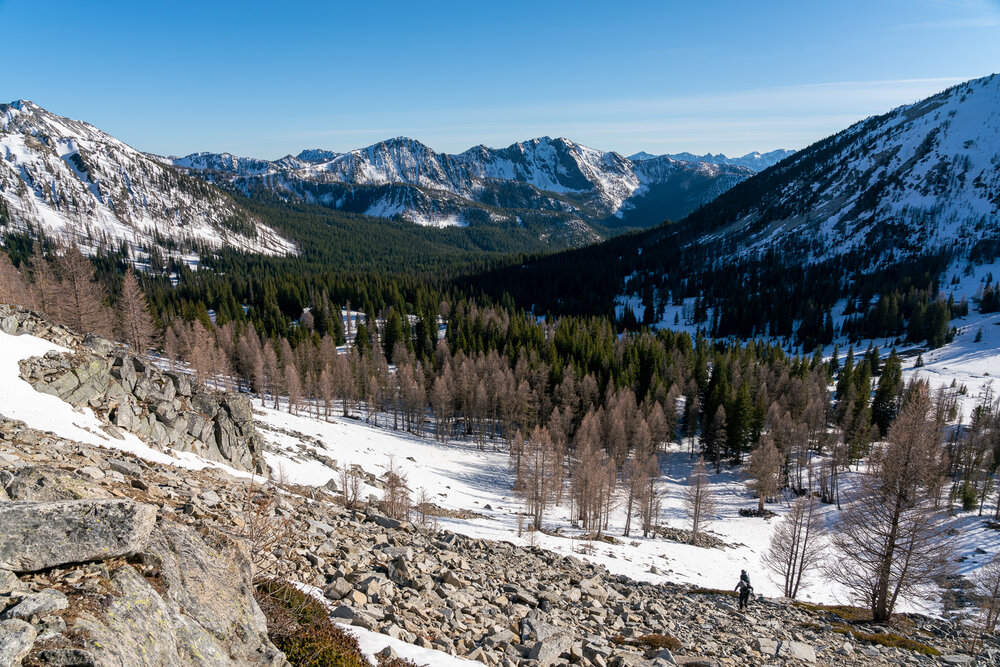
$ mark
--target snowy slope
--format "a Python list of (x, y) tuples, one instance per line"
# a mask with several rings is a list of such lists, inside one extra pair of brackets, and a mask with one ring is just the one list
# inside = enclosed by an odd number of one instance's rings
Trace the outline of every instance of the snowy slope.
[(774, 168), (727, 192), (704, 211), (699, 220), (712, 223), (721, 237), (738, 238), (743, 248), (762, 248), (781, 243), (811, 247), (803, 260), (812, 261), (837, 255), (853, 248), (887, 247), (896, 258), (936, 247), (958, 247), (967, 249), (983, 238), (1000, 238), (1000, 88), (1000, 74), (966, 82), (920, 102), (862, 121), (793, 155)]
[[(177, 166), (215, 182), (224, 182), (248, 192), (260, 187), (291, 197), (339, 209), (382, 217), (397, 217), (421, 224), (506, 223), (515, 222), (521, 209), (550, 217), (563, 226), (580, 220), (587, 224), (648, 226), (668, 218), (678, 219), (754, 173), (746, 167), (662, 159), (638, 163), (613, 152), (598, 151), (563, 138), (542, 137), (496, 149), (480, 145), (456, 155), (437, 153), (414, 139), (399, 137), (346, 153), (310, 150), (272, 162), (221, 154), (198, 154), (169, 159)], [(658, 191), (671, 193), (668, 201), (650, 194)], [(635, 212), (647, 204), (652, 210)]]
[(91, 246), (99, 242), (125, 242), (138, 246), (154, 245), (157, 237), (166, 237), (183, 249), (197, 243), (215, 247), (226, 246), (271, 254), (293, 252), (294, 246), (236, 205), (228, 195), (146, 155), (88, 124), (57, 116), (26, 100), (0, 105), (0, 220), (8, 220), (15, 229), (35, 225), (53, 236)]

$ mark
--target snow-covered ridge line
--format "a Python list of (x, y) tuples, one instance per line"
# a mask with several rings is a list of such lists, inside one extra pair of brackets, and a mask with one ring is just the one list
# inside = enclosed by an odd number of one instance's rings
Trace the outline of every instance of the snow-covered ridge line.
[(226, 247), (268, 254), (295, 253), (295, 245), (243, 210), (226, 193), (184, 174), (160, 158), (145, 154), (87, 123), (58, 116), (26, 100), (0, 105), (0, 220), (16, 229), (34, 225), (54, 237), (84, 245), (124, 242), (134, 248), (150, 248), (166, 237), (183, 251), (197, 246)]
[[(228, 182), (244, 189), (259, 185), (307, 199), (315, 192), (304, 184), (350, 187), (374, 187), (409, 186), (426, 190), (438, 202), (442, 193), (480, 205), (575, 211), (585, 207), (585, 217), (597, 221), (607, 218), (624, 219), (651, 187), (673, 184), (682, 191), (691, 189), (690, 180), (697, 179), (720, 184), (706, 194), (697, 195), (686, 210), (691, 210), (720, 192), (751, 176), (755, 170), (746, 166), (679, 161), (667, 156), (635, 162), (615, 152), (595, 150), (564, 138), (541, 137), (497, 149), (479, 145), (458, 154), (437, 153), (415, 139), (398, 137), (344, 153), (314, 149), (271, 162), (227, 154), (200, 154), (167, 158), (175, 165), (213, 181)], [(396, 216), (423, 224), (423, 220), (464, 219), (463, 215), (433, 216), (426, 202), (410, 201), (400, 204), (398, 194), (375, 203), (363, 211), (369, 215)], [(338, 208), (343, 206), (342, 188), (321, 203)], [(530, 190), (512, 194), (510, 186)]]

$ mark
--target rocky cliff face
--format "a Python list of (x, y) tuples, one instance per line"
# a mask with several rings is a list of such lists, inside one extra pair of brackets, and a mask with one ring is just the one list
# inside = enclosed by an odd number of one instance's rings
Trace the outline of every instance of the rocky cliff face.
[(267, 640), (266, 621), (254, 599), (249, 559), (241, 541), (223, 532), (186, 525), (141, 488), (146, 466), (138, 460), (89, 449), (85, 454), (76, 446), (3, 419), (0, 423), (0, 487), (8, 499), (0, 501), (0, 664), (97, 666), (286, 665), (285, 657)]
[(107, 421), (106, 430), (113, 436), (120, 436), (122, 431), (132, 433), (159, 451), (171, 450), (194, 453), (206, 459), (230, 465), (239, 470), (267, 473), (260, 440), (254, 428), (250, 399), (245, 395), (213, 392), (194, 382), (183, 373), (162, 372), (146, 360), (119, 350), (109, 342), (95, 337), (81, 338), (62, 328), (50, 325), (29, 311), (0, 306), (0, 330), (10, 334), (31, 333), (73, 349), (70, 353), (55, 353), (23, 361), (21, 367), (22, 375), (36, 390), (54, 395), (75, 406), (91, 408)]

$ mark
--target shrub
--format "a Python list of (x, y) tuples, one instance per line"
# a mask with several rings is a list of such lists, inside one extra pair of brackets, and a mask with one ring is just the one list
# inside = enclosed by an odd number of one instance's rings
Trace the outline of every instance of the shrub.
[(658, 650), (667, 649), (674, 651), (680, 648), (681, 644), (680, 640), (672, 636), (658, 633), (654, 633), (639, 637), (634, 641), (640, 645), (652, 649)]
[(330, 619), (326, 607), (321, 603), (287, 583), (269, 578), (258, 583), (256, 591), (256, 599), (267, 619), (268, 633), (275, 646), (284, 652), (290, 664), (296, 667), (369, 667), (357, 643), (356, 639), (335, 626)]
[(965, 483), (962, 488), (960, 494), (962, 505), (964, 511), (973, 511), (978, 505), (978, 490), (973, 484)]

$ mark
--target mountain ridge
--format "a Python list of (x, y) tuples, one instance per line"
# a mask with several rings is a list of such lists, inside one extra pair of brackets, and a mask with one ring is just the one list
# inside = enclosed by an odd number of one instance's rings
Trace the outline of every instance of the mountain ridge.
[(294, 253), (295, 246), (235, 204), (229, 194), (182, 173), (154, 157), (137, 150), (88, 123), (59, 116), (25, 99), (0, 106), (0, 223), (13, 228), (37, 227), (49, 234), (86, 246), (122, 242), (147, 251), (154, 246), (168, 246), (181, 254), (198, 246), (229, 247), (267, 254)]
[(260, 187), (293, 198), (351, 212), (382, 217), (397, 217), (421, 224), (461, 225), (505, 222), (519, 224), (520, 210), (551, 218), (551, 227), (578, 228), (582, 242), (597, 240), (618, 228), (640, 228), (682, 216), (752, 175), (753, 170), (744, 166), (678, 161), (666, 155), (637, 163), (615, 152), (592, 149), (565, 138), (543, 136), (494, 149), (480, 144), (457, 154), (437, 153), (416, 139), (397, 137), (343, 153), (321, 149), (310, 149), (269, 162), (227, 154), (198, 154), (167, 158), (175, 165), (203, 178), (248, 192)]

